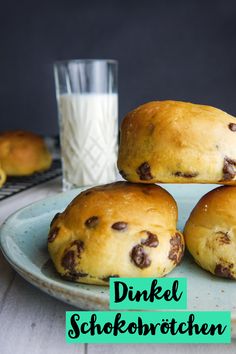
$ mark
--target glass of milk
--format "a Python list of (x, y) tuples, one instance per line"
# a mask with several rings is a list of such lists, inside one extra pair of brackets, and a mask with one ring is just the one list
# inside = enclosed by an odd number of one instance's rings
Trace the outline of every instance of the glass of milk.
[(118, 63), (114, 60), (98, 60), (85, 59), (81, 60), (75, 60), (56, 62), (54, 68), (56, 91), (58, 106), (62, 162), (63, 172), (63, 191), (77, 187), (109, 183), (117, 180), (117, 171), (116, 164), (117, 160), (118, 122), (118, 106), (117, 77)]

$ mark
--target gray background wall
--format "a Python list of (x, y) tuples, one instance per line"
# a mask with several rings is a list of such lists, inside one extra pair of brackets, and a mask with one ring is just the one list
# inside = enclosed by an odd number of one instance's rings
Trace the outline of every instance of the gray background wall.
[(1, 1), (0, 26), (0, 130), (21, 128), (54, 135), (58, 130), (52, 64), (55, 60), (73, 58), (115, 58), (119, 60), (119, 77), (120, 117), (137, 105), (149, 100), (160, 99), (178, 99), (213, 105), (236, 115), (236, 0), (194, 0), (98, 1), (65, 0), (31, 1), (9, 1)]

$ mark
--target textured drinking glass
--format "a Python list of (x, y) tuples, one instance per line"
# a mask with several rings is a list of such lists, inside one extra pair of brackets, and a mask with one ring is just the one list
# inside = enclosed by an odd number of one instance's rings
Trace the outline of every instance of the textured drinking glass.
[(108, 183), (116, 180), (117, 172), (116, 164), (117, 160), (118, 120), (118, 108), (117, 75), (118, 63), (113, 60), (70, 60), (72, 61), (56, 62), (54, 66), (56, 93), (58, 105), (61, 149), (62, 164), (63, 170), (63, 191), (76, 187)]

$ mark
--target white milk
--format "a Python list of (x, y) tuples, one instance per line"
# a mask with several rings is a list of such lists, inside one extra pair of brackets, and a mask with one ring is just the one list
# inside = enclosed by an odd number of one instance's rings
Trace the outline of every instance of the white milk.
[(117, 172), (116, 166), (117, 158), (118, 109), (118, 94), (67, 94), (59, 96), (58, 101), (60, 113), (60, 129), (63, 171), (63, 180), (64, 190), (76, 186), (82, 186), (107, 183), (115, 181)]

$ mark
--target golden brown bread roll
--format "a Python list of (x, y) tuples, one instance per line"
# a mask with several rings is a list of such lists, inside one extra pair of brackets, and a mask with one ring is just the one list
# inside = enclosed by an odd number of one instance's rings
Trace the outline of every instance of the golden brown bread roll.
[(1, 164), (0, 166), (0, 189), (2, 187), (6, 180), (6, 175), (4, 171), (1, 167)]
[(232, 279), (236, 279), (236, 199), (236, 187), (228, 186), (219, 187), (206, 194), (198, 203), (193, 210), (185, 226), (184, 233), (187, 248), (199, 265), (206, 270), (218, 276)]
[(94, 284), (108, 284), (110, 277), (161, 277), (170, 272), (181, 260), (184, 250), (184, 244), (183, 237), (180, 232), (176, 230), (177, 214), (177, 206), (171, 195), (159, 186), (153, 185), (131, 184), (124, 181), (92, 188), (79, 194), (68, 206), (63, 213), (56, 215), (52, 221), (48, 238), (48, 249), (53, 262), (58, 272), (63, 276), (73, 281)]
[(154, 101), (143, 105), (130, 112), (123, 120), (121, 128), (121, 137), (118, 161), (118, 167), (122, 176), (127, 180), (132, 182), (149, 183), (213, 183), (236, 184), (236, 121), (234, 117), (218, 109), (208, 106), (176, 101)]
[(52, 158), (42, 138), (34, 133), (22, 131), (9, 131), (11, 132), (0, 133), (0, 162), (3, 168), (7, 175), (12, 176), (19, 176), (30, 175), (35, 172), (39, 172), (47, 169), (51, 166)]

